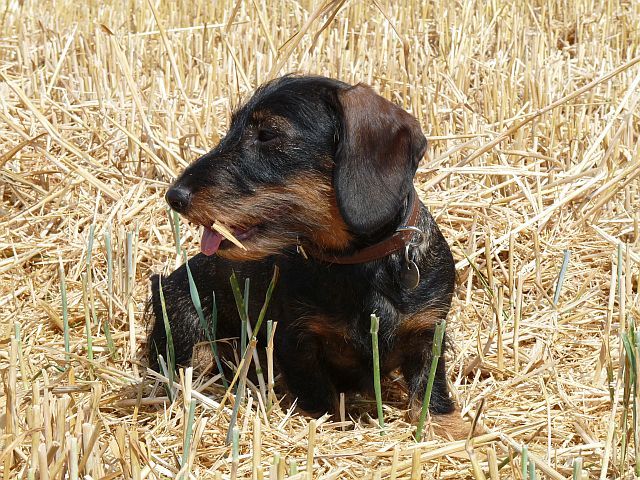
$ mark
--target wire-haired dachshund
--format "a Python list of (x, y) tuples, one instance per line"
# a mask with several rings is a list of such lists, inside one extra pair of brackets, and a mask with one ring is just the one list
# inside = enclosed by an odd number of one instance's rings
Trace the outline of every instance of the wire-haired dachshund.
[[(240, 337), (241, 324), (228, 279), (234, 271), (239, 279), (250, 278), (249, 318), (256, 319), (276, 265), (280, 273), (267, 316), (279, 322), (274, 341), (275, 359), (288, 389), (302, 410), (313, 415), (336, 411), (339, 392), (371, 392), (373, 386), (371, 314), (379, 316), (379, 348), (381, 375), (385, 376), (399, 368), (407, 383), (411, 411), (418, 412), (428, 380), (435, 326), (448, 314), (454, 286), (455, 272), (451, 251), (431, 215), (417, 197), (412, 180), (428, 143), (416, 119), (363, 84), (352, 86), (333, 79), (313, 76), (285, 76), (261, 86), (244, 106), (233, 114), (228, 133), (214, 149), (190, 165), (168, 190), (165, 197), (172, 209), (204, 228), (200, 253), (188, 262), (206, 318), (210, 318), (215, 290), (218, 339)], [(161, 280), (177, 365), (189, 363), (194, 345), (203, 339), (203, 329), (191, 298), (185, 265)], [(147, 343), (151, 365), (157, 368), (157, 353), (166, 353), (166, 336), (159, 290), (159, 277), (152, 277), (152, 304), (155, 321)], [(430, 404), (431, 413), (442, 414), (455, 410), (448, 391), (444, 357), (439, 358)], [(210, 227), (215, 223), (225, 225), (246, 248), (241, 248)], [(257, 334), (259, 344), (266, 345), (264, 327)]]

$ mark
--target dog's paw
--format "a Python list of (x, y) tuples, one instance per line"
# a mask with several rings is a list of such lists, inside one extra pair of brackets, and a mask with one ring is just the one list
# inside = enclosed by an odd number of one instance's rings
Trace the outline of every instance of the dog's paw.
[[(430, 428), (434, 434), (441, 438), (452, 441), (461, 440), (465, 440), (469, 436), (471, 429), (471, 423), (466, 421), (462, 416), (459, 408), (455, 408), (452, 412), (444, 414), (430, 414), (430, 424), (425, 427)], [(420, 407), (413, 407), (408, 410), (406, 414), (407, 421), (415, 425), (418, 421), (420, 414)]]

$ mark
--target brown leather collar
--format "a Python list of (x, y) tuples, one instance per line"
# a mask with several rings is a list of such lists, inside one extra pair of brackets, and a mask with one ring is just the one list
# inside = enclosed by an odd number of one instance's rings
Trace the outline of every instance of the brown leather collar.
[[(404, 249), (416, 233), (414, 229), (398, 229), (393, 235), (375, 244), (359, 250), (349, 255), (330, 255), (317, 251), (309, 252), (310, 256), (317, 260), (329, 263), (349, 265), (364, 263), (383, 258), (391, 254)], [(413, 203), (408, 215), (401, 224), (399, 228), (406, 227), (416, 227), (421, 208), (421, 204), (416, 191), (412, 188), (409, 201)]]

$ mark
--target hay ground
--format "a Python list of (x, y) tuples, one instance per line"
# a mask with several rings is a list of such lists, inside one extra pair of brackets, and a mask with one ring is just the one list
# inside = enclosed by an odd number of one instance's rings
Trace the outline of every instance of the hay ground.
[[(0, 0), (0, 278), (1, 466), (3, 478), (174, 478), (180, 471), (195, 478), (263, 477), (341, 478), (524, 478), (606, 478), (633, 478), (639, 431), (636, 410), (633, 328), (640, 318), (640, 109), (640, 3), (636, 1), (559, 0), (460, 2), (445, 0), (388, 2), (259, 0), (171, 2), (132, 0), (125, 2)], [(276, 408), (267, 414), (254, 394), (239, 411), (237, 451), (224, 445), (232, 397), (220, 408), (224, 391), (207, 383), (208, 377), (183, 378), (176, 401), (167, 402), (163, 378), (148, 376), (138, 360), (146, 336), (142, 319), (149, 275), (180, 264), (163, 198), (169, 180), (223, 136), (231, 110), (258, 84), (277, 74), (294, 71), (324, 74), (351, 82), (364, 81), (417, 116), (430, 138), (430, 148), (415, 180), (421, 196), (434, 212), (458, 259), (459, 282), (449, 322), (452, 351), (447, 369), (464, 414), (480, 416), (486, 432), (470, 444), (435, 437), (417, 445), (400, 409), (385, 405), (386, 435), (382, 437), (370, 416), (310, 421)], [(191, 255), (199, 249), (198, 229), (182, 224), (181, 241)], [(69, 318), (69, 355), (64, 352), (62, 278)], [(109, 326), (115, 352), (110, 353), (104, 326)], [(93, 342), (89, 352), (85, 319)]]

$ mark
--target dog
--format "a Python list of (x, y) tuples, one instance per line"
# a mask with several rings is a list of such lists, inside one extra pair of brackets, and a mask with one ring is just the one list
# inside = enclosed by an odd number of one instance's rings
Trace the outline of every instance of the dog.
[[(455, 269), (450, 249), (429, 211), (419, 200), (412, 181), (427, 144), (417, 119), (364, 84), (351, 85), (325, 77), (288, 75), (262, 85), (246, 103), (233, 114), (228, 132), (215, 148), (187, 167), (165, 194), (170, 207), (190, 221), (204, 227), (200, 253), (187, 261), (207, 319), (211, 316), (215, 296), (218, 339), (240, 337), (240, 319), (228, 280), (234, 271), (239, 279), (250, 278), (249, 318), (256, 320), (276, 265), (280, 272), (267, 315), (278, 322), (274, 340), (274, 358), (288, 390), (301, 410), (313, 416), (337, 412), (339, 392), (372, 393), (373, 385), (371, 315), (379, 317), (379, 357), (382, 377), (399, 369), (407, 384), (409, 409), (415, 419), (423, 401), (430, 369), (435, 326), (448, 315), (454, 289)], [(151, 305), (155, 320), (148, 339), (150, 364), (157, 369), (157, 354), (166, 352), (167, 342), (160, 293), (162, 289), (177, 365), (189, 364), (195, 344), (205, 339), (203, 329), (190, 295), (187, 269), (185, 264), (166, 277), (153, 276)], [(444, 350), (437, 364), (429, 409), (434, 414), (450, 414), (456, 409), (448, 391)], [(215, 223), (226, 225), (246, 249), (241, 248), (210, 227)], [(267, 345), (264, 328), (256, 333), (259, 345)]]

